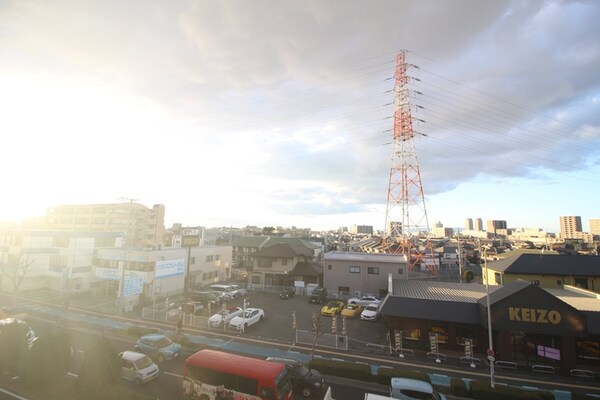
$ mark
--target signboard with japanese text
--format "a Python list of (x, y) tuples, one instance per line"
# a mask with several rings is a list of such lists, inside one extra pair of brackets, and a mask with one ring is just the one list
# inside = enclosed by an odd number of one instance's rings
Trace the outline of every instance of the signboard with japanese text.
[(123, 296), (125, 296), (141, 294), (143, 290), (144, 280), (143, 276), (141, 276), (134, 271), (126, 271), (125, 276), (123, 283)]
[(185, 272), (185, 264), (184, 259), (177, 259), (173, 260), (157, 261), (155, 268), (155, 279), (159, 279), (179, 275), (183, 275)]

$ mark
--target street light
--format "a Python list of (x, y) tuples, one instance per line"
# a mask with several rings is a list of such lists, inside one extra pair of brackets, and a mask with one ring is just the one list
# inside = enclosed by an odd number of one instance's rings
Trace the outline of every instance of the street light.
[(489, 293), (489, 279), (487, 265), (487, 250), (488, 249), (484, 248), (484, 264), (485, 274), (486, 296), (487, 319), (488, 331), (488, 335), (489, 347), (487, 353), (490, 366), (490, 384), (491, 388), (495, 388), (494, 375), (494, 364), (495, 360), (493, 346), (493, 342), (491, 320), (491, 315)]

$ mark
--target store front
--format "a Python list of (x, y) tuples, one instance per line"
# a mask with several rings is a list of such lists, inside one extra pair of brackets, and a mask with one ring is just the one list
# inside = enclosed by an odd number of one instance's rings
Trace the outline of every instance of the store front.
[[(575, 348), (575, 339), (587, 337), (587, 326), (585, 314), (557, 298), (538, 286), (524, 282), (517, 291), (507, 290), (498, 290), (490, 295), (490, 306), (497, 358), (499, 360), (513, 361), (518, 365), (529, 366), (537, 364), (551, 365), (557, 368), (574, 368), (577, 363)], [(487, 327), (486, 298), (479, 300), (482, 325)]]

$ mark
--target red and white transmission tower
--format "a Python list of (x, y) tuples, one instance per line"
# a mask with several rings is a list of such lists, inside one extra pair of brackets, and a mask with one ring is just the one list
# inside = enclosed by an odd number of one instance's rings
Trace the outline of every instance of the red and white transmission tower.
[(408, 87), (409, 78), (407, 74), (407, 68), (416, 66), (405, 63), (406, 50), (397, 54), (395, 74), (395, 102), (392, 156), (388, 188), (385, 227), (387, 235), (382, 242), (383, 251), (389, 253), (401, 253), (407, 255), (409, 271), (422, 264), (434, 275), (438, 272), (432, 245), (428, 240), (421, 247), (419, 239), (427, 236), (429, 232), (429, 227), (420, 173), (414, 141), (413, 120), (410, 101), (411, 92)]

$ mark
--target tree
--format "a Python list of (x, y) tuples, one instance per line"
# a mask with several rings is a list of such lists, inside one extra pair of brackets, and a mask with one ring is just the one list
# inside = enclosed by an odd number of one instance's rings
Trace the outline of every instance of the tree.
[(275, 230), (275, 228), (273, 227), (263, 227), (262, 233), (265, 234), (272, 234)]
[(69, 370), (71, 359), (71, 342), (70, 335), (64, 332), (58, 332), (52, 335), (39, 337), (34, 343), (27, 359), (27, 367), (24, 372), (23, 377), (24, 384), (30, 388), (39, 387), (43, 387), (51, 383), (60, 382), (60, 378), (64, 376)]
[(2, 331), (0, 335), (0, 371), (19, 376), (22, 372), (26, 363), (26, 358), (29, 350), (27, 340), (27, 336), (29, 329), (28, 325), (14, 321), (2, 327)]
[(118, 354), (112, 347), (107, 339), (102, 338), (87, 352), (79, 373), (79, 376), (76, 384), (80, 397), (92, 400), (102, 398), (102, 394), (120, 382), (120, 377), (121, 363)]
[(317, 312), (313, 312), (312, 317), (312, 326), (310, 331), (313, 336), (313, 341), (311, 347), (310, 360), (314, 359), (315, 348), (319, 338), (323, 333), (321, 330), (323, 320), (321, 314)]
[(14, 302), (14, 298), (18, 293), (21, 285), (23, 281), (32, 268), (32, 266), (35, 260), (27, 254), (20, 255), (11, 255), (8, 259), (8, 261), (0, 265), (0, 276), (1, 280), (7, 279), (12, 284), (13, 298), (13, 304)]

